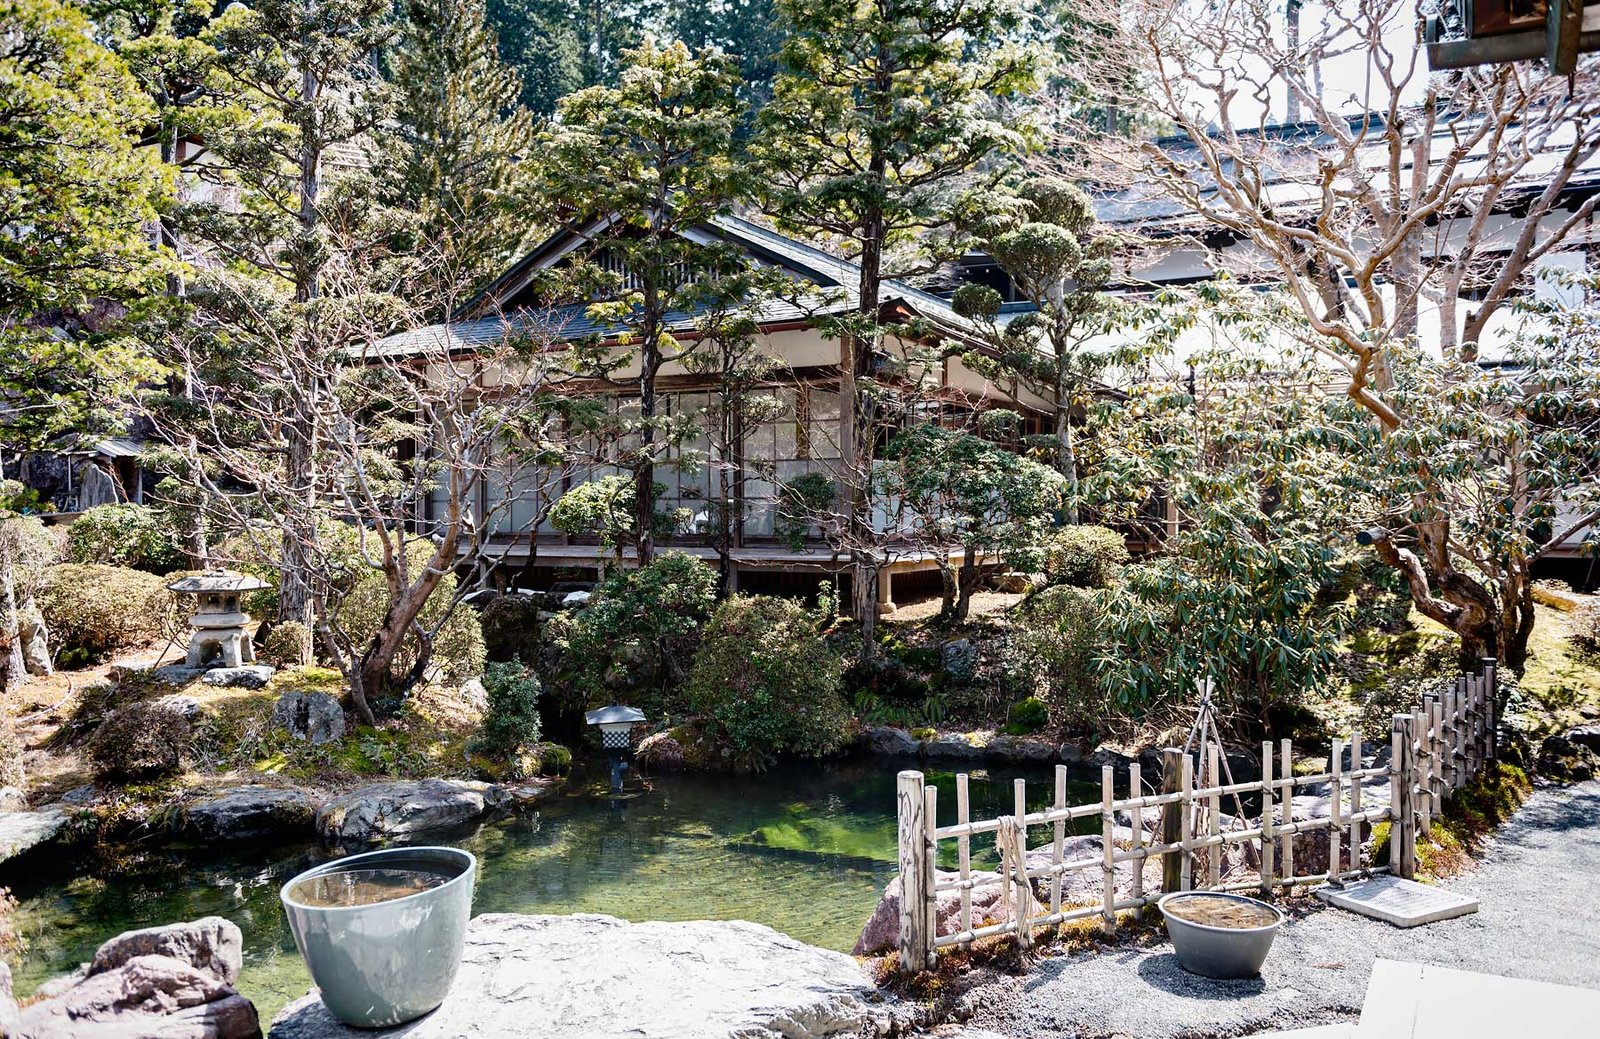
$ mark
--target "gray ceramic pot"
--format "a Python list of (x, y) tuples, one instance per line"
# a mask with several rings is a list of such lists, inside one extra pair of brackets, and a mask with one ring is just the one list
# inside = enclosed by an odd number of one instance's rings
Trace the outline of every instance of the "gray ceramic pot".
[[(1267, 956), (1275, 936), (1285, 917), (1280, 909), (1258, 900), (1231, 893), (1197, 891), (1173, 893), (1163, 896), (1158, 902), (1181, 966), (1192, 973), (1219, 979), (1247, 978), (1257, 975)], [(1206, 925), (1178, 917), (1168, 910), (1175, 901), (1196, 897), (1220, 898), (1246, 903), (1271, 913), (1275, 919), (1269, 924), (1252, 928), (1235, 928)]]
[[(342, 1022), (359, 1027), (386, 1027), (412, 1020), (436, 1008), (442, 1002), (459, 970), (471, 908), (476, 862), (471, 853), (447, 847), (412, 847), (388, 849), (334, 860), (300, 874), (283, 886), (280, 895), (297, 945), (325, 1005)], [(326, 906), (308, 904), (320, 878), (334, 878), (354, 871), (376, 869), (413, 871), (447, 878), (443, 883), (411, 895), (366, 905)]]

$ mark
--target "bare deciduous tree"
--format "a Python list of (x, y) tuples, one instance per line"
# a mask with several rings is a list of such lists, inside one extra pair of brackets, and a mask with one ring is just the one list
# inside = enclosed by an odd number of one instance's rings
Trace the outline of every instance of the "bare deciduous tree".
[[(1144, 0), (1124, 6), (1122, 60), (1101, 71), (1106, 89), (1138, 84), (1128, 103), (1175, 128), (1182, 142), (1107, 138), (1080, 124), (1075, 130), (1090, 165), (1186, 210), (1203, 232), (1227, 231), (1237, 244), (1217, 261), (1246, 277), (1275, 282), (1291, 295), (1309, 327), (1313, 344), (1341, 376), (1343, 391), (1369, 413), (1394, 454), (1425, 451), (1432, 415), (1396, 391), (1395, 364), (1419, 351), (1467, 379), (1481, 344), (1490, 345), (1512, 301), (1529, 287), (1540, 265), (1585, 227), (1600, 196), (1572, 193), (1600, 151), (1600, 73), (1590, 60), (1568, 81), (1527, 62), (1431, 74), (1416, 40), (1417, 7), (1406, 0), (1371, 0), (1297, 5), (1298, 32), (1284, 32), (1282, 4), (1273, 0), (1229, 0), (1204, 6), (1185, 0)], [(1408, 576), (1418, 610), (1462, 635), (1464, 649), (1498, 652), (1518, 664), (1532, 623), (1526, 569), (1556, 544), (1509, 528), (1519, 509), (1505, 511), (1507, 527), (1485, 543), (1464, 544), (1451, 475), (1412, 458), (1418, 478), (1404, 498), (1388, 502), (1379, 553)], [(1288, 133), (1271, 125), (1288, 100), (1308, 124)], [(1561, 531), (1569, 537), (1600, 521), (1600, 513), (1583, 513)], [(1500, 482), (1515, 505), (1516, 479)]]

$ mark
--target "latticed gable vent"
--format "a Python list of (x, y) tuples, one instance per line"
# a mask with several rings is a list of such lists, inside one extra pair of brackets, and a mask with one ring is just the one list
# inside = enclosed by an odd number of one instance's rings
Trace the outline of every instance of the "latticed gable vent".
[[(594, 262), (602, 269), (619, 277), (619, 291), (635, 291), (643, 288), (643, 281), (640, 276), (629, 268), (623, 257), (610, 247), (599, 250), (595, 255)], [(669, 268), (667, 278), (661, 288), (671, 288), (682, 284), (688, 279), (689, 265), (680, 262)]]

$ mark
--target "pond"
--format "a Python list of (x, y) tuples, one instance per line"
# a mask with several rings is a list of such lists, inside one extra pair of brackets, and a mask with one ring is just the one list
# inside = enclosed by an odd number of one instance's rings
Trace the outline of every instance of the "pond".
[[(483, 825), (466, 834), (431, 835), (415, 843), (447, 843), (467, 848), (481, 859), (473, 912), (604, 913), (634, 920), (749, 919), (816, 945), (848, 952), (896, 868), (895, 763), (874, 760), (818, 767), (792, 766), (752, 777), (656, 776), (649, 791), (614, 801), (596, 780), (580, 777), (536, 811)], [(30, 942), (15, 974), (19, 995), (89, 959), (98, 944), (124, 930), (216, 915), (232, 919), (244, 932), (245, 964), (239, 987), (267, 1020), (283, 1004), (305, 993), (309, 983), (278, 904), (278, 888), (294, 874), (330, 857), (319, 845), (243, 847), (224, 853), (128, 849), (73, 876), (31, 877), (12, 886), (20, 902), (18, 923)], [(1011, 811), (1013, 777), (1028, 778), (1031, 812), (1046, 805), (1052, 782), (1049, 771), (972, 770), (973, 818), (993, 817)], [(954, 775), (929, 771), (929, 780), (940, 787), (941, 824), (954, 821)], [(1073, 783), (1068, 795), (1075, 804), (1098, 800), (1098, 785)], [(993, 844), (975, 840), (975, 863), (993, 861)]]

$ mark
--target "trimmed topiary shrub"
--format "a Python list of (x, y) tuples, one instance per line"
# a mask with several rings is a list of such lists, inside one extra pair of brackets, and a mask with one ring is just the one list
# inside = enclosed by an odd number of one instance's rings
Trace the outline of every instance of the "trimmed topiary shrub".
[(507, 662), (490, 662), (485, 665), (482, 681), (486, 693), (487, 707), (481, 729), (471, 746), (472, 751), (509, 766), (504, 778), (525, 778), (539, 770), (540, 760), (537, 749), (540, 738), (540, 722), (538, 703), (542, 690), (538, 677), (518, 660)]
[(68, 668), (99, 662), (119, 651), (140, 648), (174, 632), (178, 621), (175, 597), (165, 588), (166, 579), (144, 571), (95, 564), (64, 564), (44, 569), (35, 601), (57, 646), (57, 664)]
[(277, 667), (302, 666), (314, 662), (313, 633), (305, 624), (297, 621), (280, 621), (273, 624), (266, 637), (256, 649), (262, 660)]
[(1045, 701), (1036, 696), (1030, 696), (1012, 705), (1009, 712), (1009, 719), (1005, 728), (1008, 733), (1015, 735), (1025, 735), (1037, 732), (1045, 727), (1049, 720), (1049, 710)]
[(534, 596), (512, 593), (492, 596), (484, 605), (479, 613), (479, 621), (483, 634), (487, 658), (492, 661), (507, 661), (519, 658), (532, 660), (540, 640), (539, 602)]
[(82, 564), (104, 564), (164, 574), (183, 568), (184, 558), (174, 532), (166, 525), (163, 515), (145, 506), (132, 503), (99, 505), (84, 512), (68, 526), (65, 547), (67, 561)]
[(678, 687), (689, 668), (701, 628), (715, 604), (716, 574), (706, 563), (680, 552), (663, 552), (642, 568), (614, 573), (597, 587), (590, 601), (567, 625), (555, 626), (554, 635), (565, 638), (564, 670), (580, 697), (589, 703), (604, 703), (624, 694), (652, 718), (669, 710), (671, 693)]
[(844, 739), (849, 716), (841, 692), (842, 661), (818, 638), (813, 617), (801, 606), (784, 598), (736, 596), (720, 604), (706, 628), (684, 693), (690, 709), (704, 718), (719, 739), (731, 748), (734, 764), (761, 769), (784, 751), (814, 758), (838, 749)]
[(1079, 525), (1058, 528), (1052, 532), (1044, 551), (1044, 572), (1050, 585), (1067, 585), (1085, 588), (1102, 588), (1113, 584), (1130, 558), (1123, 535), (1103, 526)]
[(189, 750), (192, 734), (190, 722), (179, 709), (159, 701), (139, 701), (117, 709), (105, 719), (89, 740), (88, 753), (98, 779), (128, 779), (147, 778), (173, 773), (179, 769), (183, 757)]

